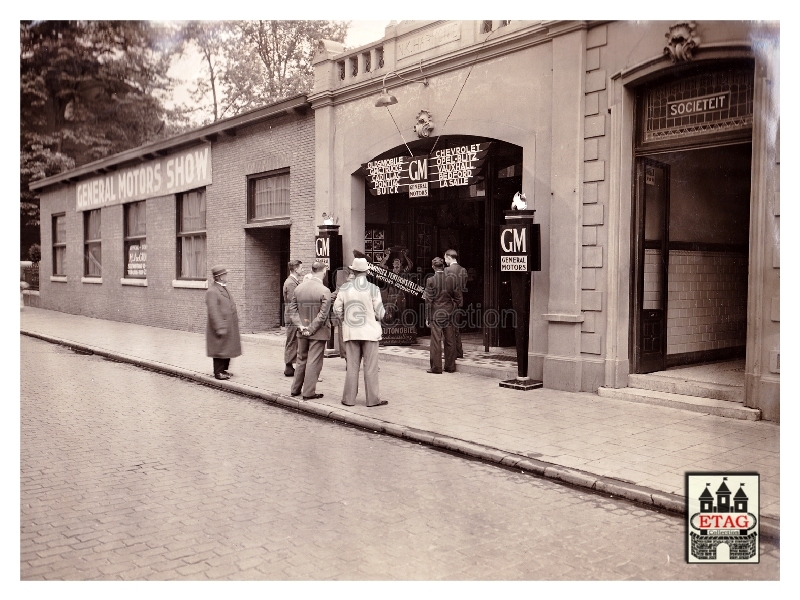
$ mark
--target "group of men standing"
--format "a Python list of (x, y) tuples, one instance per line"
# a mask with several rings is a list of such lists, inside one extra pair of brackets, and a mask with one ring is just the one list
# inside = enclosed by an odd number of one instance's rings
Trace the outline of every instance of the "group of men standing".
[[(288, 262), (289, 274), (283, 286), (285, 307), (286, 339), (284, 353), (284, 376), (293, 377), (290, 394), (308, 400), (322, 398), (323, 394), (315, 392), (332, 326), (339, 325), (341, 350), (347, 364), (341, 403), (353, 407), (357, 396), (360, 368), (363, 363), (367, 407), (387, 405), (387, 401), (380, 399), (378, 376), (378, 350), (382, 332), (381, 323), (385, 313), (379, 288), (366, 279), (370, 263), (362, 256), (357, 256), (348, 268), (347, 278), (332, 293), (326, 284), (327, 264), (315, 261), (310, 273), (304, 277), (301, 260), (293, 260)], [(437, 257), (432, 260), (434, 273), (427, 279), (423, 296), (426, 306), (426, 324), (431, 330), (429, 373), (456, 372), (456, 358), (463, 357), (459, 317), (467, 280), (467, 271), (458, 264), (456, 250), (447, 250), (444, 259)], [(213, 283), (205, 294), (208, 313), (206, 335), (208, 356), (213, 357), (215, 378), (225, 380), (233, 376), (228, 370), (231, 358), (242, 355), (236, 306), (227, 288), (227, 267), (215, 265), (212, 269)], [(444, 369), (442, 365), (442, 343), (444, 347)]]
[[(385, 312), (378, 287), (368, 282), (366, 276), (370, 266), (366, 258), (356, 257), (348, 268), (350, 273), (345, 281), (332, 293), (324, 283), (328, 265), (317, 261), (313, 264), (310, 278), (301, 280), (302, 268), (300, 261), (289, 261), (290, 274), (283, 287), (287, 333), (284, 357), (286, 376), (293, 376), (291, 396), (301, 396), (305, 400), (320, 398), (324, 395), (316, 392), (316, 385), (322, 368), (325, 347), (331, 336), (331, 326), (340, 326), (342, 353), (347, 365), (345, 381), (341, 403), (353, 407), (358, 391), (360, 368), (363, 361), (366, 407), (385, 405), (389, 402), (380, 399), (378, 376), (378, 348), (382, 330), (380, 322)], [(294, 358), (298, 366), (291, 366)]]

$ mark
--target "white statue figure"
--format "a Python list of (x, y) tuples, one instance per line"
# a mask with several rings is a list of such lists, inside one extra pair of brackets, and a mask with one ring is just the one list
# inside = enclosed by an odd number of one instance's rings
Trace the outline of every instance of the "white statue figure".
[[(332, 214), (328, 216), (328, 214), (324, 212), (322, 213), (323, 223), (325, 225), (331, 225), (335, 224), (334, 219)], [(336, 220), (338, 223), (338, 218)]]
[(511, 205), (512, 210), (523, 210), (527, 209), (526, 194), (518, 192), (513, 197), (512, 207)]

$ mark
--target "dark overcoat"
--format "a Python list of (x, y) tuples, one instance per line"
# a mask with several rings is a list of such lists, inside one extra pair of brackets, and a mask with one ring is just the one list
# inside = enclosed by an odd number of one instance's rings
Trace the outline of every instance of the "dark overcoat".
[(427, 281), (423, 297), (426, 304), (426, 319), (430, 322), (434, 322), (442, 328), (452, 323), (453, 314), (463, 303), (461, 288), (456, 278), (452, 276), (448, 277), (443, 270), (435, 272)]
[(227, 287), (226, 288), (215, 282), (210, 285), (206, 293), (206, 300), (208, 315), (206, 332), (207, 350), (207, 356), (215, 358), (231, 358), (242, 355), (237, 311), (235, 303)]

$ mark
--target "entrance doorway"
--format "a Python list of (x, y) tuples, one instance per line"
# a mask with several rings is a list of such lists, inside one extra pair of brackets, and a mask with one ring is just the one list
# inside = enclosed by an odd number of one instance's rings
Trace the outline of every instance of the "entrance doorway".
[(751, 144), (743, 144), (663, 153), (639, 157), (636, 163), (637, 257), (635, 373), (647, 373), (681, 365), (745, 357), (746, 331)]
[[(374, 158), (380, 160), (409, 155), (409, 148), (414, 156), (429, 154), (434, 147), (439, 150), (492, 142), (475, 183), (429, 189), (427, 196), (412, 198), (408, 192), (378, 195), (365, 191), (365, 252), (369, 261), (390, 270), (399, 267), (407, 277), (422, 285), (432, 270), (431, 262), (434, 257), (442, 257), (449, 248), (457, 251), (459, 264), (467, 270), (468, 276), (463, 308), (465, 312), (462, 341), (468, 341), (488, 352), (493, 347), (511, 347), (515, 346), (509, 277), (499, 272), (499, 259), (491, 233), (503, 222), (503, 210), (510, 207), (514, 193), (522, 190), (522, 148), (501, 141), (469, 136), (444, 136), (410, 142)], [(424, 301), (407, 293), (403, 307), (409, 317), (413, 316), (418, 336), (428, 336), (429, 331), (424, 322)], [(408, 319), (402, 325), (411, 325)]]

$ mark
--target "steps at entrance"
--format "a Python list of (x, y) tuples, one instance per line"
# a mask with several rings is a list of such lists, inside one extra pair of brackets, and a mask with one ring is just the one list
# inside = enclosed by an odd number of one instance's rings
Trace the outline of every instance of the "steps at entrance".
[(675, 394), (740, 403), (744, 403), (744, 387), (693, 380), (656, 374), (630, 374), (628, 380), (628, 388), (665, 392)]
[(618, 389), (601, 387), (597, 391), (598, 395), (602, 397), (647, 404), (657, 405), (724, 417), (745, 420), (761, 420), (761, 410), (745, 407), (735, 402), (646, 389), (640, 389), (631, 387)]

